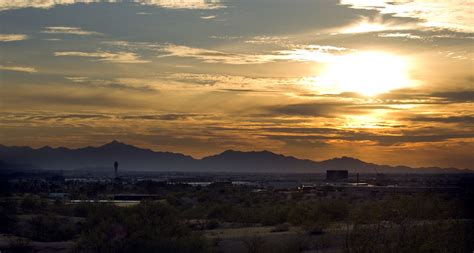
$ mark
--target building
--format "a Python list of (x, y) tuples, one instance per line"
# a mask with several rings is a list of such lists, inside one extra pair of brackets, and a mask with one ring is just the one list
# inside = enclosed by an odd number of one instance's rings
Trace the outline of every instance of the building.
[(348, 171), (346, 170), (327, 170), (326, 173), (326, 180), (329, 181), (347, 181), (348, 179)]

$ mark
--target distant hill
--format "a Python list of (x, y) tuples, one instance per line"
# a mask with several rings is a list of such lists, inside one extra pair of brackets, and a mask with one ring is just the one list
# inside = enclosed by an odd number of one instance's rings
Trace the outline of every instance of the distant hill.
[(33, 149), (29, 147), (12, 147), (0, 146), (0, 155), (1, 159), (12, 164), (27, 163), (36, 165), (44, 169), (53, 170), (69, 170), (82, 168), (107, 167), (111, 167), (114, 161), (120, 161), (120, 169), (140, 171), (141, 170), (185, 170), (190, 167), (194, 166), (195, 161), (192, 157), (177, 153), (163, 152), (157, 152), (147, 149), (143, 149), (130, 145), (114, 141), (102, 146), (96, 147), (88, 147), (76, 149), (43, 147), (38, 149)]
[(206, 157), (200, 160), (200, 167), (205, 170), (218, 171), (236, 171), (269, 172), (322, 172), (321, 168), (318, 167), (318, 163), (314, 161), (298, 159), (294, 157), (277, 154), (268, 151), (250, 152), (245, 152), (229, 150), (216, 155)]
[(27, 164), (49, 170), (68, 170), (85, 169), (90, 170), (95, 168), (102, 171), (106, 168), (112, 168), (113, 161), (119, 161), (120, 170), (133, 171), (202, 171), (225, 172), (266, 172), (295, 173), (322, 173), (330, 169), (345, 169), (351, 172), (370, 173), (450, 173), (469, 172), (465, 170), (453, 168), (444, 169), (435, 167), (425, 168), (412, 168), (405, 166), (397, 166), (379, 165), (348, 157), (335, 158), (319, 162), (315, 161), (276, 154), (269, 151), (259, 151), (247, 152), (228, 150), (218, 154), (199, 159), (179, 153), (163, 152), (156, 152), (149, 149), (144, 149), (116, 141), (113, 141), (102, 146), (81, 148), (77, 149), (44, 147), (36, 149), (28, 147), (9, 147), (0, 145), (0, 157), (3, 169), (15, 169), (15, 164)]

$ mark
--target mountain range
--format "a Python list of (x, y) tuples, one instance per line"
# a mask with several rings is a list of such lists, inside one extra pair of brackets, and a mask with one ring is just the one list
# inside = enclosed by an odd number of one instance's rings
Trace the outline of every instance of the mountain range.
[(277, 154), (267, 151), (257, 151), (247, 152), (228, 150), (218, 154), (198, 159), (180, 153), (160, 152), (140, 148), (117, 141), (113, 141), (98, 147), (89, 147), (74, 149), (60, 147), (54, 148), (47, 146), (36, 149), (29, 147), (9, 147), (0, 145), (0, 169), (11, 169), (28, 167), (49, 170), (112, 170), (114, 161), (119, 161), (119, 170), (132, 171), (184, 171), (195, 172), (199, 171), (220, 172), (268, 172), (291, 173), (323, 173), (327, 170), (341, 169), (348, 170), (352, 173), (356, 172), (363, 173), (455, 173), (472, 172), (466, 169), (429, 167), (421, 168), (413, 168), (406, 166), (398, 166), (380, 165), (369, 163), (350, 157), (343, 157), (320, 161), (316, 161)]

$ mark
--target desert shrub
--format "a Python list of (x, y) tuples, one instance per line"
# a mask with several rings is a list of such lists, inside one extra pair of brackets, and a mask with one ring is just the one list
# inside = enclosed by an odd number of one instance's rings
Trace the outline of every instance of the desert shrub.
[(279, 224), (274, 227), (271, 231), (272, 232), (285, 232), (290, 230), (290, 225), (286, 223), (282, 223), (284, 224)]
[(327, 212), (327, 208), (323, 208), (323, 204), (316, 202), (302, 202), (304, 203), (299, 203), (293, 206), (289, 213), (288, 220), (291, 224), (298, 225), (308, 227), (312, 227), (316, 224), (321, 227), (324, 227), (330, 220), (330, 213)]
[(273, 225), (277, 225), (282, 223), (286, 223), (288, 220), (288, 215), (290, 208), (287, 204), (278, 204), (270, 205), (268, 204), (263, 207), (258, 209), (262, 210), (259, 213), (259, 220), (258, 222), (263, 224), (264, 225), (268, 226)]
[(216, 204), (211, 207), (207, 216), (208, 218), (212, 219), (231, 220), (231, 216), (235, 216), (235, 211), (236, 211), (232, 205), (228, 204)]
[(143, 202), (136, 206), (128, 208), (121, 208), (105, 205), (101, 205), (94, 209), (87, 218), (82, 235), (74, 249), (75, 252), (112, 252), (116, 253), (125, 252), (205, 252), (210, 251), (211, 245), (208, 241), (201, 237), (191, 234), (189, 230), (177, 214), (177, 210), (173, 207), (168, 205), (152, 202)]
[(281, 241), (279, 243), (275, 243), (272, 245), (271, 252), (280, 253), (296, 253), (303, 252), (309, 248), (310, 239), (306, 236), (299, 234), (296, 235)]
[(38, 213), (38, 212), (43, 210), (46, 206), (47, 205), (45, 201), (41, 200), (39, 197), (30, 195), (28, 195), (22, 199), (19, 206), (20, 206), (20, 208), (27, 212), (31, 212)]
[(266, 252), (265, 249), (265, 241), (262, 237), (254, 236), (253, 237), (247, 238), (244, 241), (245, 248), (246, 248), (248, 253), (255, 253)]
[(460, 214), (462, 209), (454, 200), (445, 200), (438, 196), (426, 194), (420, 194), (422, 195), (408, 196), (399, 195), (399, 196), (386, 197), (380, 200), (369, 200), (357, 204), (350, 210), (349, 215), (352, 222), (359, 223), (377, 223), (381, 221), (389, 221), (397, 223), (401, 223), (407, 220), (435, 220), (460, 217)]
[(63, 216), (74, 216), (74, 205), (67, 205), (65, 201), (59, 200), (55, 200), (53, 204), (49, 205), (47, 209), (49, 211), (48, 212)]
[(21, 238), (16, 238), (9, 241), (8, 251), (7, 249), (5, 252), (20, 253), (28, 253), (33, 252), (33, 248), (28, 240)]
[(73, 215), (77, 217), (86, 217), (89, 215), (91, 206), (90, 205), (89, 203), (81, 203), (74, 205), (73, 211)]
[(345, 252), (361, 252), (383, 252), (392, 253), (429, 252), (438, 253), (445, 252), (471, 252), (474, 246), (472, 233), (473, 231), (473, 226), (472, 222), (461, 221), (459, 222), (450, 220), (446, 221), (430, 221), (425, 223), (415, 222), (408, 222), (400, 224), (384, 225), (383, 223), (366, 225), (364, 224), (355, 224), (347, 235)]
[(346, 219), (349, 215), (349, 206), (347, 202), (348, 201), (338, 200), (332, 200), (330, 201), (326, 201), (321, 203), (319, 206), (318, 212), (327, 216), (327, 218), (331, 221), (341, 221)]
[(75, 226), (69, 219), (70, 218), (61, 217), (51, 214), (46, 215), (41, 215), (33, 217), (29, 222), (30, 229), (26, 236), (31, 239), (37, 241), (49, 242), (56, 241), (63, 241), (72, 239), (79, 232)]
[(208, 220), (205, 225), (205, 229), (215, 229), (219, 227), (219, 222), (217, 220), (213, 219), (209, 220)]
[(16, 203), (12, 201), (6, 201), (0, 203), (0, 233), (11, 233), (14, 229), (17, 222), (17, 220), (15, 216), (16, 212)]
[(15, 216), (7, 214), (4, 214), (0, 213), (0, 233), (12, 233), (14, 230), (17, 223), (17, 220)]

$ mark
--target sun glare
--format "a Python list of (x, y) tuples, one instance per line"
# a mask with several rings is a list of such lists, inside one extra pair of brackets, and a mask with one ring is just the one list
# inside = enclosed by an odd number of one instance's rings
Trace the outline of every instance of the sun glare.
[(389, 54), (380, 52), (359, 52), (359, 53), (337, 56), (327, 64), (326, 68), (319, 79), (319, 83), (329, 87), (332, 92), (356, 92), (367, 96), (371, 96), (399, 88), (409, 86), (411, 82), (408, 76), (408, 61), (404, 58)]

